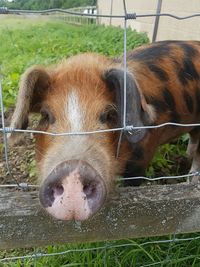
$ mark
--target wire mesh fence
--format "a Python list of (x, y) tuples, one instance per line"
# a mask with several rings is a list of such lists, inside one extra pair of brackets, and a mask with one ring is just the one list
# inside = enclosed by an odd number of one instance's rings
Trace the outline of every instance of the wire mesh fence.
[[(9, 164), (9, 157), (8, 134), (13, 133), (21, 133), (42, 134), (52, 136), (65, 136), (84, 135), (88, 135), (111, 132), (115, 132), (116, 131), (121, 133), (128, 132), (134, 134), (142, 129), (154, 129), (168, 126), (185, 127), (196, 127), (200, 126), (200, 123), (190, 124), (186, 124), (169, 122), (157, 125), (152, 125), (140, 127), (132, 125), (127, 125), (126, 119), (127, 103), (127, 87), (126, 89), (127, 83), (126, 77), (127, 67), (127, 21), (143, 17), (161, 17), (165, 16), (173, 18), (173, 19), (182, 20), (188, 19), (200, 16), (200, 13), (193, 14), (189, 16), (180, 17), (169, 13), (149, 14), (144, 14), (128, 13), (126, 6), (126, 0), (123, 0), (124, 8), (124, 15), (100, 15), (93, 12), (92, 14), (84, 13), (84, 10), (76, 10), (76, 13), (72, 10), (52, 9), (39, 11), (17, 10), (9, 10), (9, 14), (27, 14), (31, 13), (42, 14), (66, 14), (71, 15), (74, 17), (82, 17), (95, 19), (99, 17), (112, 18), (112, 19), (119, 18), (124, 21), (124, 56), (123, 60), (124, 78), (124, 87), (123, 120), (122, 127), (103, 130), (93, 131), (89, 129), (85, 132), (67, 132), (61, 133), (33, 130), (25, 130), (12, 128), (5, 125), (3, 98), (3, 90), (1, 80), (0, 83), (0, 99), (1, 121), (1, 125), (0, 132), (3, 136), (5, 160), (7, 171), (12, 178), (13, 176)], [(43, 257), (57, 256), (72, 253), (76, 253), (92, 251), (106, 251), (110, 249), (116, 249), (124, 247), (136, 247), (135, 243), (126, 242), (123, 244), (117, 245), (113, 243), (97, 247), (93, 247), (81, 249), (74, 249), (53, 253), (45, 253), (39, 252), (22, 256), (6, 257), (0, 259), (0, 263), (19, 260), (36, 259)], [(171, 239), (156, 240), (147, 242), (140, 242), (138, 246), (143, 247), (153, 244), (153, 245), (168, 244), (174, 244), (182, 242), (197, 241), (200, 237), (198, 236), (187, 238), (177, 238), (175, 233)], [(183, 178), (187, 181), (189, 177), (200, 176), (200, 172), (197, 171), (189, 174), (164, 177), (146, 177), (142, 176), (136, 177), (126, 177), (118, 179), (120, 180), (129, 180), (140, 179), (150, 181), (154, 181), (166, 179), (178, 179)], [(39, 185), (32, 185), (25, 183), (21, 183), (15, 180), (13, 183), (0, 185), (0, 188), (10, 188), (16, 187), (22, 189), (33, 188), (37, 188)], [(163, 266), (169, 264), (171, 260), (170, 258), (163, 261), (158, 261), (144, 265), (142, 266)], [(66, 266), (82, 266), (81, 263), (75, 263)], [(118, 149), (120, 149), (120, 142), (118, 145)], [(73, 21), (69, 22), (73, 24)], [(105, 266), (107, 266), (105, 261)]]
[[(9, 170), (8, 151), (8, 146), (7, 135), (11, 133), (23, 133), (42, 134), (52, 136), (66, 136), (87, 135), (103, 133), (114, 132), (114, 131), (121, 132), (127, 132), (131, 134), (136, 134), (142, 129), (157, 129), (163, 127), (169, 126), (186, 127), (195, 127), (200, 126), (200, 124), (196, 123), (185, 124), (181, 123), (168, 122), (157, 125), (152, 125), (142, 126), (138, 127), (133, 125), (127, 125), (126, 120), (126, 109), (127, 111), (126, 97), (124, 97), (123, 110), (124, 108), (123, 117), (123, 123), (122, 127), (115, 128), (109, 129), (92, 131), (91, 129), (85, 132), (69, 132), (59, 133), (43, 131), (33, 130), (34, 129), (28, 130), (17, 129), (5, 126), (3, 99), (2, 85), (0, 82), (1, 113), (2, 123), (2, 127), (0, 130), (3, 134), (4, 141), (5, 157), (7, 169), (11, 174), (11, 171)], [(81, 13), (70, 9), (71, 10), (54, 9), (38, 11), (32, 10), (10, 10), (9, 13), (14, 14), (35, 14), (45, 14), (45, 13), (49, 14), (60, 13), (69, 14), (74, 16), (93, 17), (119, 18), (124, 19), (124, 62), (123, 60), (124, 68), (124, 96), (126, 96), (126, 86), (127, 56), (126, 52), (127, 50), (127, 33), (126, 35), (127, 27), (127, 20), (136, 19), (142, 17), (159, 16), (166, 16), (171, 17), (175, 19), (182, 20), (200, 16), (200, 13), (194, 14), (189, 16), (185, 16), (181, 17), (166, 13), (152, 14), (144, 14), (128, 13), (127, 10), (125, 1), (123, 1), (124, 5), (124, 15), (112, 15), (86, 14), (82, 11), (86, 10), (83, 8)], [(124, 177), (123, 179), (145, 179), (150, 181), (163, 179), (163, 177), (150, 178), (148, 177), (138, 177), (128, 178)], [(185, 175), (164, 177), (166, 179), (172, 179), (187, 178), (188, 174)], [(198, 175), (198, 172), (189, 174), (189, 178), (190, 177)], [(95, 7), (89, 7), (93, 9)]]
[[(0, 262), (15, 261), (15, 260), (36, 259), (42, 257), (50, 257), (59, 256), (67, 254), (74, 252), (76, 253), (85, 252), (91, 251), (106, 250), (110, 248), (114, 249), (137, 246), (137, 244), (128, 242), (127, 243), (121, 244), (107, 244), (103, 246), (92, 247), (87, 249), (86, 248), (82, 249), (73, 249), (67, 250), (60, 252), (54, 253), (48, 254), (50, 253), (38, 253), (22, 256), (18, 256), (5, 258), (0, 260)], [(199, 240), (200, 238), (199, 236), (190, 238), (178, 238), (174, 235), (175, 236), (171, 239), (152, 241), (142, 242), (138, 245), (141, 247), (144, 247), (148, 245), (154, 245), (176, 243), (183, 242), (187, 242), (197, 240)], [(169, 262), (169, 264), (171, 260), (170, 259), (163, 262), (164, 261), (158, 261), (154, 263), (143, 265), (143, 267), (146, 266), (155, 266), (160, 264)], [(78, 266), (82, 264), (83, 263), (77, 263), (73, 264), (70, 264), (70, 266)]]

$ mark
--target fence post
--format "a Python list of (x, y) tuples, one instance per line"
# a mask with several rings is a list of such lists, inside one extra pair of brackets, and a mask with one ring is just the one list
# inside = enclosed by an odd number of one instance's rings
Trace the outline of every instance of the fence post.
[(112, 23), (112, 19), (113, 5), (113, 0), (111, 0), (110, 13), (110, 22), (109, 24), (111, 27)]
[[(160, 16), (156, 16), (155, 20), (153, 33), (152, 42), (155, 42), (157, 37), (158, 28), (159, 24)], [(162, 6), (162, 0), (158, 0), (157, 4), (157, 8), (156, 13), (157, 15), (160, 14)]]

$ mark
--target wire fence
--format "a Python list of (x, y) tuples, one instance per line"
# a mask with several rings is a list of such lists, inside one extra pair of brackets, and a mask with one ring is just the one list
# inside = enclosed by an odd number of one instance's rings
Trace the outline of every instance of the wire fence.
[[(112, 244), (106, 244), (105, 246), (101, 246), (89, 248), (79, 249), (73, 249), (62, 251), (63, 252), (54, 253), (48, 254), (50, 253), (37, 253), (24, 256), (19, 256), (11, 257), (0, 259), (0, 262), (14, 261), (17, 260), (21, 259), (21, 260), (38, 258), (43, 257), (52, 257), (56, 256), (65, 255), (73, 252), (78, 253), (83, 252), (94, 251), (103, 250), (111, 248), (114, 249), (128, 247), (132, 247), (137, 246), (137, 244), (131, 243), (125, 243), (123, 244), (116, 245)], [(144, 242), (139, 244), (142, 247), (153, 244), (158, 244), (156, 245), (162, 244), (173, 243), (186, 242), (194, 240), (199, 240), (200, 236), (195, 237), (191, 238), (176, 238), (174, 234), (174, 237), (171, 239)], [(158, 262), (145, 265), (141, 266), (142, 267), (152, 266), (157, 265), (163, 263), (163, 262), (164, 261), (158, 261)], [(71, 266), (77, 266), (77, 264), (78, 263), (70, 265)], [(164, 263), (170, 262), (170, 259), (164, 262)]]
[[(8, 147), (7, 134), (12, 133), (23, 133), (42, 134), (52, 136), (64, 136), (87, 135), (112, 132), (118, 131), (122, 133), (127, 132), (132, 135), (138, 134), (140, 130), (145, 129), (157, 129), (163, 127), (169, 126), (184, 127), (196, 127), (200, 126), (200, 123), (185, 124), (181, 123), (168, 122), (157, 125), (150, 125), (139, 127), (132, 125), (127, 125), (126, 120), (126, 112), (127, 108), (126, 97), (124, 97), (123, 118), (123, 126), (121, 127), (109, 129), (93, 131), (90, 129), (85, 132), (69, 132), (59, 133), (43, 131), (33, 130), (34, 129), (28, 130), (17, 129), (5, 126), (3, 99), (2, 85), (0, 80), (0, 104), (2, 123), (2, 127), (0, 130), (3, 134), (5, 155), (6, 166), (9, 174), (11, 175), (11, 171), (9, 167), (8, 152)], [(124, 19), (124, 59), (123, 63), (124, 67), (124, 96), (126, 96), (126, 73), (127, 63), (126, 61), (127, 57), (126, 50), (127, 38), (126, 34), (127, 28), (127, 20), (138, 19), (136, 18), (144, 17), (159, 16), (157, 17), (166, 16), (171, 17), (175, 19), (182, 20), (196, 17), (200, 17), (200, 13), (195, 14), (188, 16), (184, 16), (182, 17), (173, 15), (168, 13), (150, 14), (144, 14), (128, 13), (126, 6), (126, 1), (123, 1), (124, 5), (124, 15), (105, 15), (93, 14), (88, 14), (83, 13), (84, 8), (80, 9), (76, 8), (75, 11), (82, 10), (82, 13), (74, 12), (74, 9), (67, 10), (59, 9), (51, 9), (39, 11), (35, 10), (9, 10), (9, 14), (49, 14), (62, 13), (71, 15), (79, 17), (93, 17), (119, 18)], [(123, 178), (123, 180), (134, 180), (139, 179), (151, 181), (155, 181), (165, 179), (178, 179), (183, 178), (188, 179), (188, 177), (197, 176), (199, 175), (199, 172), (194, 172), (194, 173), (182, 175), (163, 177), (143, 177), (145, 176)], [(16, 183), (16, 187), (19, 187), (19, 183)], [(90, 9), (94, 10), (94, 7), (90, 7)], [(117, 148), (120, 149), (120, 143)], [(2, 186), (5, 187), (5, 185)]]
[[(142, 129), (155, 129), (168, 126), (185, 127), (199, 127), (200, 123), (190, 124), (186, 124), (169, 122), (157, 125), (152, 125), (140, 127), (137, 127), (133, 125), (127, 125), (126, 118), (127, 102), (126, 93), (126, 86), (127, 52), (127, 20), (136, 20), (137, 18), (154, 17), (170, 17), (179, 20), (184, 20), (196, 17), (200, 17), (200, 13), (193, 14), (189, 16), (177, 16), (169, 13), (149, 14), (144, 14), (128, 13), (126, 6), (126, 0), (123, 0), (124, 8), (124, 15), (102, 15), (93, 13), (91, 14), (85, 14), (82, 10), (74, 12), (73, 10), (54, 9), (42, 10), (38, 11), (32, 10), (9, 10), (8, 13), (11, 14), (58, 14), (58, 13), (71, 15), (75, 17), (97, 18), (102, 17), (115, 19), (116, 18), (120, 18), (124, 20), (124, 56), (123, 60), (124, 76), (124, 92), (123, 115), (123, 126), (121, 127), (110, 129), (94, 131), (91, 129), (85, 132), (68, 132), (60, 133), (43, 131), (33, 130), (25, 130), (12, 128), (5, 125), (3, 98), (3, 90), (1, 80), (0, 81), (0, 100), (1, 122), (0, 132), (3, 136), (5, 160), (7, 171), (12, 178), (12, 171), (9, 165), (9, 157), (8, 134), (13, 133), (24, 133), (41, 134), (53, 136), (64, 136), (87, 135), (111, 132), (116, 131), (122, 133), (127, 132), (131, 134), (134, 134), (138, 132)], [(21, 256), (7, 257), (0, 259), (0, 263), (11, 261), (31, 259), (37, 259), (43, 257), (48, 257), (68, 254), (73, 252), (77, 253), (89, 251), (107, 250), (111, 248), (114, 249), (131, 246), (134, 247), (135, 243), (126, 243), (119, 245), (113, 244), (108, 245), (83, 249), (66, 250), (58, 253), (38, 253)], [(200, 172), (196, 171), (196, 172), (184, 175), (155, 177), (154, 178), (141, 176), (137, 177), (125, 177), (118, 180), (129, 180), (140, 179), (150, 181), (154, 181), (166, 179), (178, 179), (183, 178), (188, 179), (188, 177), (200, 176)], [(175, 243), (184, 242), (195, 240), (199, 240), (200, 236), (188, 238), (177, 238), (174, 233), (174, 237), (170, 239), (145, 242), (139, 244), (140, 247), (144, 247), (151, 244)], [(13, 184), (1, 184), (0, 188), (15, 188), (15, 187), (23, 189), (32, 188), (37, 188), (39, 185), (32, 185), (25, 183), (20, 183), (15, 180)], [(160, 266), (171, 261), (167, 259), (164, 261), (159, 261), (142, 266)], [(76, 263), (67, 266), (81, 266), (81, 263)], [(120, 149), (120, 142), (118, 146)]]

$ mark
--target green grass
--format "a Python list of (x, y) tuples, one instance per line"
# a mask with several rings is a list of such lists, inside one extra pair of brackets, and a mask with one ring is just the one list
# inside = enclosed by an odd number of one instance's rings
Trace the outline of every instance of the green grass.
[[(46, 65), (55, 63), (64, 58), (80, 53), (89, 51), (101, 53), (109, 56), (120, 55), (123, 51), (123, 29), (110, 27), (111, 28), (99, 27), (94, 25), (81, 27), (70, 25), (68, 25), (58, 21), (57, 22), (42, 20), (38, 22), (36, 20), (32, 19), (24, 21), (19, 19), (13, 19), (11, 16), (11, 20), (7, 19), (1, 20), (0, 31), (1, 40), (0, 53), (0, 72), (3, 76), (4, 102), (7, 107), (14, 104), (17, 92), (17, 86), (20, 76), (25, 69), (30, 66), (36, 64), (42, 64)], [(127, 48), (131, 49), (140, 45), (148, 41), (148, 40), (145, 34), (139, 34), (128, 29), (127, 36)]]
[[(168, 242), (175, 237), (169, 235), (167, 238), (153, 238), (133, 240), (126, 240), (122, 241), (87, 244), (75, 245), (49, 246), (45, 248), (39, 248), (30, 250), (22, 249), (9, 252), (0, 252), (0, 256), (6, 256), (33, 255), (39, 253), (46, 253), (50, 256), (39, 258), (35, 257), (28, 259), (4, 262), (3, 266), (10, 267), (19, 267), (23, 266), (30, 267), (34, 266), (39, 267), (57, 266), (62, 267), (66, 266), (97, 267), (105, 266), (110, 267), (116, 266), (117, 267), (133, 267), (146, 266), (181, 267), (187, 267), (191, 266), (196, 267), (200, 266), (200, 248), (198, 239), (178, 242), (176, 241)], [(65, 252), (61, 255), (51, 256), (51, 253), (58, 253), (60, 252)], [(187, 235), (182, 235), (181, 238), (189, 237)], [(164, 239), (166, 239), (165, 243), (159, 242)], [(191, 235), (196, 238), (197, 234)], [(96, 248), (100, 247), (100, 249)]]
[[(4, 102), (7, 108), (14, 104), (18, 89), (18, 83), (20, 75), (28, 67), (34, 64), (44, 64), (46, 65), (58, 62), (61, 59), (81, 52), (92, 51), (111, 56), (122, 54), (123, 50), (123, 31), (119, 28), (109, 28), (93, 26), (89, 26), (79, 27), (65, 24), (61, 22), (47, 21), (43, 19), (38, 22), (34, 19), (24, 20), (14, 17), (0, 19), (0, 72), (3, 78)], [(0, 251), (0, 258), (14, 256), (31, 254), (41, 252), (49, 254), (71, 249), (74, 251), (58, 256), (53, 256), (31, 259), (14, 261), (0, 262), (0, 266), (19, 267), (25, 266), (30, 267), (34, 266), (38, 267), (47, 266), (75, 266), (76, 263), (83, 267), (87, 266), (96, 267), (106, 266), (110, 267), (117, 266), (121, 267), (142, 266), (152, 264), (151, 266), (179, 267), (200, 266), (200, 241), (195, 239), (190, 241), (175, 242), (169, 243), (159, 243), (159, 240), (174, 238), (169, 236), (167, 237), (131, 240), (77, 245), (50, 246), (43, 248), (22, 249), (6, 251)], [(177, 148), (177, 146), (172, 147), (167, 145), (158, 152), (149, 171), (153, 177), (155, 168), (163, 168), (170, 164), (169, 156), (175, 153), (183, 154), (183, 148), (185, 144), (183, 139), (183, 144)], [(128, 32), (127, 44), (128, 50), (136, 47), (148, 41), (146, 35), (134, 32), (129, 29)], [(78, 252), (77, 249), (87, 249), (98, 246), (107, 246), (107, 249), (96, 250), (92, 251)], [(115, 245), (121, 245), (126, 243), (130, 244), (128, 246), (113, 248), (108, 246)], [(196, 237), (197, 234), (183, 235), (178, 237)], [(141, 245), (143, 243), (148, 241), (156, 243), (151, 244)]]

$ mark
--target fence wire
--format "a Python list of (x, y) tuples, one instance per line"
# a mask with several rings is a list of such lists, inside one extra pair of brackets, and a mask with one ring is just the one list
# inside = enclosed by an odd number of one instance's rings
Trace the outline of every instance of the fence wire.
[[(172, 239), (159, 240), (153, 241), (149, 241), (141, 243), (129, 242), (122, 244), (107, 244), (103, 246), (94, 247), (90, 248), (78, 249), (70, 249), (59, 252), (53, 253), (45, 253), (39, 252), (32, 254), (22, 256), (6, 257), (2, 259), (0, 259), (0, 263), (3, 262), (20, 260), (33, 259), (37, 259), (43, 257), (52, 257), (64, 255), (71, 253), (89, 252), (94, 251), (109, 249), (109, 248), (116, 249), (128, 247), (139, 247), (137, 246), (144, 247), (150, 245), (168, 244), (175, 243), (185, 242), (194, 241), (200, 240), (200, 236), (193, 237), (189, 238), (178, 238), (174, 235)], [(160, 261), (158, 262), (149, 264), (141, 266), (142, 267), (157, 265), (163, 262), (164, 261)], [(73, 265), (66, 265), (69, 266), (77, 266), (77, 262)], [(170, 260), (168, 260), (164, 262), (170, 262)]]
[[(76, 16), (98, 18), (98, 17), (114, 19), (118, 19), (120, 18), (124, 20), (124, 57), (123, 61), (124, 67), (124, 102), (123, 127), (94, 131), (90, 130), (85, 132), (67, 132), (61, 133), (32, 130), (25, 130), (6, 127), (5, 122), (4, 113), (3, 96), (2, 83), (0, 79), (0, 100), (1, 122), (2, 126), (0, 129), (0, 133), (3, 133), (4, 150), (6, 166), (8, 172), (12, 177), (12, 174), (9, 165), (9, 160), (8, 151), (9, 151), (7, 134), (11, 133), (24, 133), (41, 134), (53, 136), (64, 136), (83, 135), (87, 135), (111, 132), (119, 131), (121, 137), (123, 132), (126, 131), (132, 134), (143, 129), (155, 129), (168, 126), (185, 127), (199, 127), (200, 123), (190, 124), (185, 124), (169, 122), (157, 125), (152, 125), (140, 127), (137, 127), (133, 125), (126, 125), (126, 78), (127, 58), (126, 49), (127, 39), (126, 34), (127, 24), (127, 20), (136, 20), (137, 18), (158, 17), (170, 17), (179, 20), (185, 20), (196, 17), (200, 17), (200, 13), (193, 14), (188, 16), (177, 16), (169, 13), (149, 14), (145, 14), (127, 13), (126, 0), (123, 0), (124, 10), (124, 15), (89, 14), (86, 14), (78, 12), (74, 12), (71, 10), (58, 9), (36, 10), (8, 10), (8, 14), (50, 14), (61, 13)], [(75, 253), (112, 249), (116, 249), (124, 247), (133, 247), (139, 245), (133, 242), (131, 243), (126, 243), (118, 245), (112, 244), (90, 248), (65, 250), (61, 252), (51, 253), (36, 253), (22, 256), (6, 257), (0, 259), (0, 263), (4, 263), (10, 261), (33, 259), (38, 259), (42, 257), (52, 257), (76, 252)], [(151, 241), (138, 244), (143, 247), (153, 244), (153, 245), (177, 243), (199, 240), (200, 236), (188, 238), (177, 238), (175, 233), (173, 239)], [(196, 176), (200, 176), (200, 172), (195, 172), (193, 173), (176, 176), (165, 176), (152, 178), (143, 176), (135, 177), (122, 178), (118, 180), (128, 180), (141, 179), (151, 181), (166, 179), (175, 179), (186, 178)], [(37, 188), (39, 185), (32, 185), (25, 183), (19, 183), (15, 181), (17, 183), (0, 185), (0, 188), (11, 188), (16, 187), (24, 189), (31, 188)], [(170, 263), (170, 258), (165, 260), (143, 265), (143, 267), (154, 266), (160, 266), (164, 264)], [(121, 139), (119, 137), (119, 142), (116, 155), (119, 154)], [(67, 266), (81, 266), (82, 263), (68, 264)]]
[(125, 9), (125, 15), (114, 15), (94, 14), (86, 14), (63, 9), (48, 9), (46, 10), (9, 10), (8, 14), (49, 14), (57, 12), (58, 13), (68, 14), (71, 15), (83, 17), (88, 17), (105, 18), (128, 19), (126, 20), (133, 19), (141, 18), (154, 17), (170, 17), (179, 20), (184, 20), (200, 16), (200, 13), (193, 14), (188, 16), (178, 16), (168, 13), (162, 13), (158, 14), (154, 13), (150, 14), (145, 14), (127, 13)]

